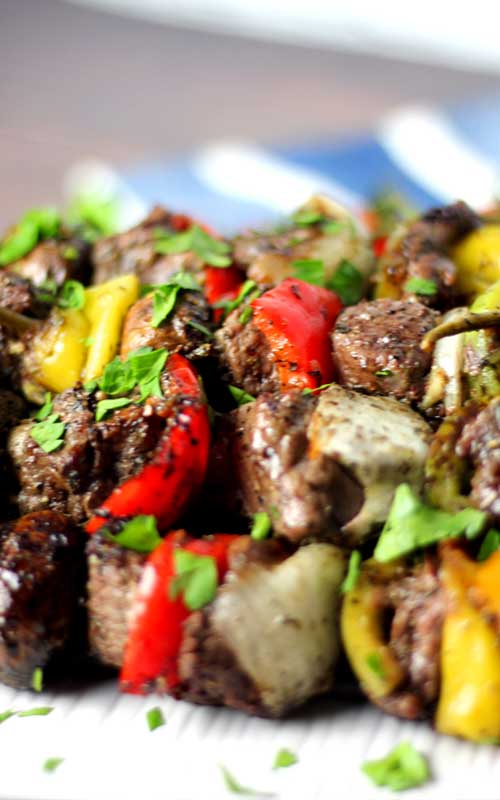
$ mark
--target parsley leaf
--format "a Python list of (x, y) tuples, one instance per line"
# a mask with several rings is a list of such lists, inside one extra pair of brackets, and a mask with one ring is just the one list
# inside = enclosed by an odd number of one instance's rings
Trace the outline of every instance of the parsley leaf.
[(403, 287), (404, 291), (425, 296), (431, 296), (437, 293), (438, 287), (435, 281), (423, 278), (413, 277), (406, 281)]
[(298, 762), (298, 758), (293, 752), (285, 748), (281, 748), (277, 753), (274, 760), (273, 769), (285, 768), (293, 765)]
[(327, 281), (327, 288), (336, 293), (339, 297), (344, 305), (353, 305), (359, 302), (363, 294), (364, 279), (362, 273), (349, 260), (343, 260), (337, 268), (335, 273), (332, 278)]
[(314, 393), (319, 392), (333, 385), (332, 381), (329, 383), (323, 384), (317, 387), (313, 388), (307, 387), (303, 389), (302, 393), (305, 395), (313, 394)]
[(37, 692), (41, 692), (43, 688), (43, 672), (41, 667), (36, 667), (33, 672), (31, 683), (32, 689)]
[(255, 397), (251, 395), (243, 390), (233, 385), (229, 385), (229, 390), (234, 399), (239, 406), (241, 406), (255, 401)]
[(201, 291), (201, 287), (192, 274), (185, 271), (180, 271), (170, 277), (166, 283), (153, 287), (154, 291), (153, 300), (153, 315), (151, 325), (156, 328), (165, 320), (174, 309), (177, 299), (178, 294), (180, 290), (197, 291)]
[(375, 675), (383, 680), (385, 677), (385, 672), (380, 655), (376, 652), (374, 652), (369, 654), (366, 658), (366, 663), (367, 665)]
[(203, 334), (206, 338), (210, 339), (214, 339), (214, 334), (205, 326), (193, 320), (188, 320), (186, 324)]
[(62, 252), (62, 256), (67, 260), (76, 260), (78, 257), (78, 251), (76, 247), (72, 245), (67, 245)]
[(81, 282), (74, 280), (67, 280), (63, 286), (58, 301), (59, 307), (66, 309), (74, 309), (79, 310), (83, 308), (85, 304), (85, 288)]
[(38, 410), (35, 414), (34, 417), (37, 421), (41, 421), (47, 418), (51, 413), (52, 415), (53, 407), (52, 396), (50, 392), (46, 392), (44, 396), (44, 402), (42, 406)]
[(162, 726), (166, 724), (165, 718), (161, 709), (157, 706), (150, 709), (146, 712), (146, 718), (149, 730), (153, 731)]
[(140, 391), (140, 398), (141, 402), (151, 396), (162, 397), (162, 393), (160, 383), (160, 377), (168, 356), (166, 349), (161, 349), (153, 350), (144, 348), (130, 353), (127, 361), (130, 366), (132, 376)]
[(343, 594), (352, 591), (355, 587), (359, 578), (361, 562), (361, 554), (357, 549), (351, 552), (349, 560), (347, 573), (341, 585), (340, 590)]
[(477, 558), (478, 561), (484, 561), (500, 548), (500, 532), (495, 529), (490, 529), (482, 541)]
[(43, 765), (43, 770), (50, 773), (53, 772), (63, 763), (65, 759), (60, 757), (51, 757), (46, 760)]
[(310, 284), (325, 287), (325, 272), (323, 260), (305, 259), (306, 260), (297, 260), (292, 263), (293, 271), (293, 276)]
[(380, 562), (387, 562), (422, 548), (446, 539), (465, 535), (470, 540), (481, 534), (487, 520), (485, 513), (472, 508), (467, 508), (455, 514), (426, 506), (413, 492), (409, 484), (402, 484), (397, 488), (389, 514), (374, 551), (374, 558)]
[(30, 433), (31, 438), (47, 453), (53, 452), (64, 444), (64, 439), (65, 427), (64, 423), (60, 420), (58, 415), (52, 413), (47, 416), (41, 421), (32, 426)]
[(393, 375), (393, 373), (390, 369), (386, 368), (382, 369), (381, 369), (374, 372), (374, 375), (378, 377), (389, 377)]
[(301, 227), (305, 227), (311, 225), (316, 224), (325, 220), (325, 218), (323, 214), (317, 211), (310, 209), (301, 209), (292, 215), (292, 220), (294, 224)]
[(103, 420), (110, 411), (130, 405), (133, 401), (129, 398), (121, 397), (109, 398), (98, 402), (96, 407), (95, 418), (97, 422)]
[[(252, 294), (251, 300), (260, 295), (260, 291), (258, 288), (256, 283), (252, 280), (246, 280), (241, 286), (236, 297), (232, 300), (221, 300), (214, 303), (214, 308), (223, 308), (224, 310), (225, 316), (227, 316), (234, 310), (240, 307), (244, 300), (250, 295)], [(254, 291), (256, 296), (253, 296)]]
[(17, 711), (17, 716), (19, 717), (42, 716), (46, 716), (50, 714), (54, 709), (53, 707), (47, 707), (37, 707), (18, 712)]
[(250, 535), (253, 540), (262, 540), (268, 537), (272, 528), (272, 524), (269, 515), (265, 512), (258, 512), (253, 515), (253, 523)]
[(0, 713), (0, 724), (7, 720), (16, 714), (16, 712), (12, 710), (7, 710), (5, 711)]
[(404, 741), (398, 745), (385, 757), (378, 760), (366, 762), (362, 765), (362, 771), (378, 786), (387, 786), (394, 791), (400, 791), (420, 786), (430, 778), (430, 773), (427, 761), (424, 756), (417, 752), (411, 743)]
[(170, 599), (175, 599), (182, 591), (185, 605), (191, 610), (196, 610), (208, 604), (215, 597), (218, 581), (217, 565), (214, 558), (210, 556), (202, 556), (183, 549), (179, 547), (174, 553), (175, 576), (170, 583), (169, 592)]
[(157, 231), (157, 241), (155, 247), (155, 251), (160, 254), (184, 253), (191, 250), (206, 264), (222, 268), (230, 266), (232, 260), (229, 255), (231, 248), (226, 242), (215, 239), (195, 224), (189, 230), (170, 235), (161, 229)]
[(132, 390), (135, 384), (135, 379), (130, 364), (130, 360), (122, 361), (119, 357), (115, 357), (112, 361), (107, 364), (102, 375), (98, 380), (98, 385), (100, 389), (108, 395), (125, 394)]
[(221, 771), (226, 789), (232, 793), (241, 795), (261, 797), (275, 797), (274, 793), (271, 793), (257, 790), (241, 785), (237, 780), (224, 765), (220, 764), (219, 767)]
[(244, 325), (245, 324), (251, 319), (253, 312), (253, 310), (250, 305), (247, 305), (240, 314), (239, 319), (240, 324)]
[(90, 191), (86, 190), (73, 197), (66, 214), (69, 224), (83, 227), (83, 236), (90, 242), (102, 236), (109, 236), (115, 234), (118, 230), (118, 224), (120, 212), (120, 203), (117, 198), (95, 190)]
[(139, 552), (148, 553), (152, 552), (162, 541), (158, 531), (155, 517), (151, 515), (139, 515), (124, 524), (118, 534), (111, 534), (106, 528), (103, 532), (105, 537), (109, 540), (125, 548)]
[(0, 266), (5, 266), (27, 255), (36, 245), (41, 240), (51, 238), (57, 235), (60, 227), (60, 217), (54, 209), (46, 208), (35, 208), (25, 213), (13, 229), (0, 244)]

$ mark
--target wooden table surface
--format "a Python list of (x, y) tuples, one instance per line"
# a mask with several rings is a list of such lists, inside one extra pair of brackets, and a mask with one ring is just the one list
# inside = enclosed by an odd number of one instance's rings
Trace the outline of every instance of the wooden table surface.
[(498, 88), (498, 77), (393, 60), (188, 31), (115, 16), (55, 0), (0, 0), (0, 226), (15, 218), (26, 207), (58, 199), (63, 174), (71, 164), (84, 157), (99, 157), (120, 165), (167, 153), (174, 153), (220, 136), (253, 138), (262, 142), (286, 142), (365, 129), (391, 108), (408, 101), (450, 101)]

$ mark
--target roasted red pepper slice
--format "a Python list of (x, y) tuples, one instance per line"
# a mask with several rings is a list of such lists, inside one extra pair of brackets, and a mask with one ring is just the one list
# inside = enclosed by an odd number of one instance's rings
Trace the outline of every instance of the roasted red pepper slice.
[(294, 278), (288, 278), (277, 286), (262, 295), (251, 303), (253, 311), (252, 323), (259, 329), (266, 339), (278, 371), (282, 390), (293, 388), (316, 388), (321, 385), (332, 381), (334, 375), (331, 348), (330, 333), (342, 306), (336, 294), (324, 288), (316, 286)]
[(210, 441), (210, 427), (207, 408), (201, 399), (201, 389), (195, 369), (183, 356), (176, 354), (169, 358), (167, 365), (170, 378), (179, 395), (172, 408), (172, 414), (153, 454), (151, 459), (140, 472), (117, 487), (100, 507), (86, 526), (87, 533), (93, 534), (112, 519), (141, 515), (155, 515), (160, 529), (165, 529), (174, 524), (204, 480), (207, 466)]
[(223, 581), (228, 568), (228, 551), (230, 544), (239, 536), (228, 534), (216, 534), (208, 539), (189, 539), (182, 530), (168, 535), (164, 540), (148, 557), (135, 600), (120, 679), (120, 686), (123, 691), (136, 694), (143, 694), (153, 689), (171, 691), (179, 684), (178, 665), (178, 655), (182, 640), (182, 625), (191, 612), (186, 606), (181, 595), (172, 600), (169, 595), (170, 582), (175, 575), (174, 551), (180, 547), (193, 553), (210, 556), (216, 560), (219, 583)]
[(240, 270), (233, 266), (222, 268), (207, 266), (204, 270), (205, 282), (204, 286), (205, 292), (205, 296), (209, 304), (213, 305), (222, 300), (231, 300), (236, 297), (243, 282), (243, 276)]

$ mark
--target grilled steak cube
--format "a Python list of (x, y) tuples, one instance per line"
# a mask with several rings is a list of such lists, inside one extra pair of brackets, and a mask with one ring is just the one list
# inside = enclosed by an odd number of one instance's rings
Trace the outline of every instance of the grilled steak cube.
[(0, 681), (16, 688), (30, 688), (34, 669), (44, 666), (69, 643), (76, 620), (84, 587), (84, 564), (82, 534), (62, 515), (48, 510), (25, 516), (0, 526)]
[(229, 315), (215, 335), (216, 346), (219, 352), (221, 364), (230, 383), (239, 387), (253, 396), (266, 392), (278, 391), (280, 387), (280, 381), (274, 360), (271, 355), (266, 339), (257, 327), (253, 325), (251, 319), (245, 323), (240, 322), (241, 311), (237, 309)]

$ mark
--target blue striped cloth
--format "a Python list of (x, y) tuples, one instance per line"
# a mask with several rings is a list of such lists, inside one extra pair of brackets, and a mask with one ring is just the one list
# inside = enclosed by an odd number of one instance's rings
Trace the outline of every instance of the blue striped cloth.
[(423, 208), (461, 198), (480, 209), (488, 206), (494, 198), (500, 169), (500, 93), (456, 107), (442, 109), (420, 106), (402, 108), (386, 118), (370, 133), (350, 138), (306, 142), (299, 146), (262, 148), (251, 142), (235, 141), (216, 142), (179, 160), (166, 159), (140, 165), (115, 177), (126, 208), (123, 222), (132, 223), (153, 203), (160, 203), (172, 209), (187, 212), (225, 233), (274, 221), (302, 203), (313, 192), (324, 191), (354, 210), (359, 208), (377, 192), (387, 187), (399, 190), (417, 207)]

